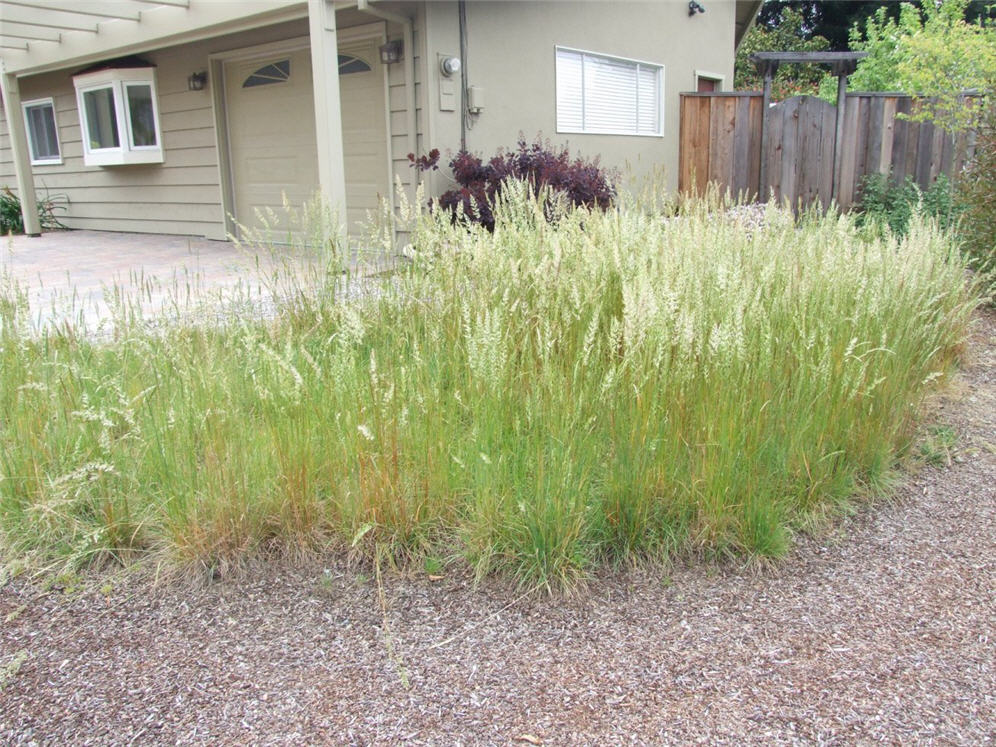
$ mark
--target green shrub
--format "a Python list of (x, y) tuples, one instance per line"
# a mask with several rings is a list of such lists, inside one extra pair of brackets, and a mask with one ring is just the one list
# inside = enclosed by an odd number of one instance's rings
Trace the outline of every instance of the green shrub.
[(153, 566), (223, 570), (257, 557), (332, 549), (381, 557), (385, 550), (414, 567), (433, 568), (431, 558), (461, 558), (479, 574), (502, 573), (530, 587), (570, 587), (601, 565), (676, 554), (767, 557), (785, 552), (795, 533), (877, 483), (911, 439), (918, 404), (952, 366), (976, 301), (966, 287), (964, 263), (946, 235), (915, 217), (902, 240), (857, 229), (851, 217), (794, 216), (769, 205), (763, 226), (751, 230), (713, 204), (690, 202), (668, 220), (645, 209), (566, 210), (554, 225), (522, 183), (501, 190), (493, 228), (452, 222), (448, 213), (408, 206), (412, 264), (357, 301), (344, 301), (329, 292), (289, 299), (293, 310), (270, 322), (246, 317), (218, 326), (121, 327), (109, 342), (60, 329), (35, 338), (20, 331), (20, 304), (0, 305), (0, 555), (55, 567), (144, 558)]
[[(779, 23), (773, 29), (760, 24), (753, 24), (736, 51), (734, 83), (735, 90), (762, 90), (764, 82), (749, 56), (758, 52), (821, 52), (830, 50), (830, 42), (823, 36), (812, 36), (801, 10), (786, 7), (781, 12)], [(813, 64), (788, 64), (779, 66), (772, 83), (772, 99), (776, 101), (783, 100), (791, 96), (816, 93), (825, 74), (821, 67)]]
[[(971, 129), (978, 124), (978, 109), (966, 105), (962, 94), (967, 91), (990, 92), (996, 73), (996, 26), (986, 22), (984, 14), (973, 23), (965, 20), (970, 0), (942, 0), (916, 4), (902, 2), (898, 19), (892, 19), (883, 7), (866, 21), (863, 29), (855, 25), (850, 32), (850, 49), (868, 51), (868, 56), (860, 60), (855, 71), (849, 78), (849, 89), (853, 91), (897, 91), (921, 97), (921, 105), (910, 115), (913, 120), (931, 121), (949, 132)], [(825, 80), (820, 92), (831, 101), (835, 100), (835, 80)]]
[[(0, 189), (0, 234), (5, 235), (24, 232), (23, 216), (19, 198), (9, 187), (5, 186)], [(69, 199), (62, 195), (52, 196), (46, 195), (43, 199), (39, 200), (37, 206), (42, 230), (50, 230), (65, 229), (64, 225), (57, 219), (56, 212), (65, 210)]]
[(989, 303), (996, 303), (996, 101), (993, 101), (977, 132), (975, 156), (958, 181), (957, 200), (963, 211), (960, 226), (960, 236), (975, 268), (986, 280)]
[(956, 204), (950, 181), (944, 174), (939, 175), (935, 183), (924, 192), (909, 176), (902, 184), (897, 185), (887, 175), (871, 174), (862, 179), (859, 193), (858, 224), (887, 227), (897, 236), (904, 236), (914, 215), (920, 214), (936, 221), (943, 230), (953, 226), (960, 211)]

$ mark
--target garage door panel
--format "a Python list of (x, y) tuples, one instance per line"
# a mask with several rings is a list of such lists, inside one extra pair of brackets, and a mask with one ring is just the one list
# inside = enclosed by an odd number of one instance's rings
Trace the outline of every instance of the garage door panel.
[(299, 162), (286, 157), (260, 157), (246, 157), (246, 179), (254, 185), (277, 184), (295, 184), (297, 172), (299, 167)]
[[(229, 63), (224, 67), (236, 220), (244, 225), (260, 227), (255, 211), (270, 208), (281, 221), (274, 234), (285, 234), (291, 227), (285, 224), (284, 194), (291, 205), (299, 205), (313, 198), (319, 187), (310, 51), (304, 49), (255, 60)], [(366, 62), (370, 70), (340, 76), (347, 217), (351, 234), (356, 232), (369, 210), (379, 210), (380, 198), (389, 195), (387, 135), (383, 72), (375, 42), (340, 48), (340, 55), (352, 55)], [(244, 88), (250, 77), (255, 84)]]

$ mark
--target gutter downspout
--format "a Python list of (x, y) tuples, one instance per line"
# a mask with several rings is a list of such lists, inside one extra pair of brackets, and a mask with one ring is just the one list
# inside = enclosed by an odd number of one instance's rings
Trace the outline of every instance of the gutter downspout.
[(410, 153), (417, 153), (417, 124), (415, 82), (415, 64), (414, 23), (412, 19), (401, 14), (373, 7), (370, 0), (358, 0), (356, 4), (357, 9), (388, 21), (402, 26), (403, 32), (403, 42), (405, 54), (405, 82), (407, 133), (408, 149)]
[(461, 151), (467, 151), (468, 108), (467, 103), (468, 77), (467, 64), (467, 31), (466, 4), (465, 0), (458, 0), (459, 50), (461, 65), (460, 73), (461, 77), (461, 94), (460, 98), (461, 118), (461, 132), (460, 143)]

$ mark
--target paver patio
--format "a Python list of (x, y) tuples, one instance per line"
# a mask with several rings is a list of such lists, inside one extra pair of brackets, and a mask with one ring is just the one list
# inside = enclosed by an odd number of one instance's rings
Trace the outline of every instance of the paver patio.
[(208, 240), (182, 236), (76, 230), (44, 232), (41, 237), (11, 236), (0, 238), (0, 277), (7, 276), (26, 292), (33, 322), (37, 327), (49, 323), (84, 322), (88, 329), (108, 323), (120, 309), (140, 307), (143, 316), (173, 316), (238, 302), (264, 306), (272, 302), (274, 277), (303, 280), (318, 266), (318, 254), (284, 247), (276, 251), (247, 249), (232, 242)]

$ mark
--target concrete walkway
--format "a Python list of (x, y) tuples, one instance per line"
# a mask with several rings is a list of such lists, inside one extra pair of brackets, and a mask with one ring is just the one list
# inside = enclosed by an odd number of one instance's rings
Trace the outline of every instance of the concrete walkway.
[(11, 282), (26, 295), (33, 327), (39, 328), (50, 323), (83, 325), (91, 330), (105, 326), (123, 315), (141, 314), (143, 318), (182, 316), (209, 308), (230, 307), (235, 304), (272, 307), (273, 295), (317, 276), (321, 263), (316, 255), (285, 247), (259, 252), (232, 243), (180, 236), (77, 230), (45, 232), (41, 237), (13, 236), (0, 238), (0, 277), (7, 293)]

